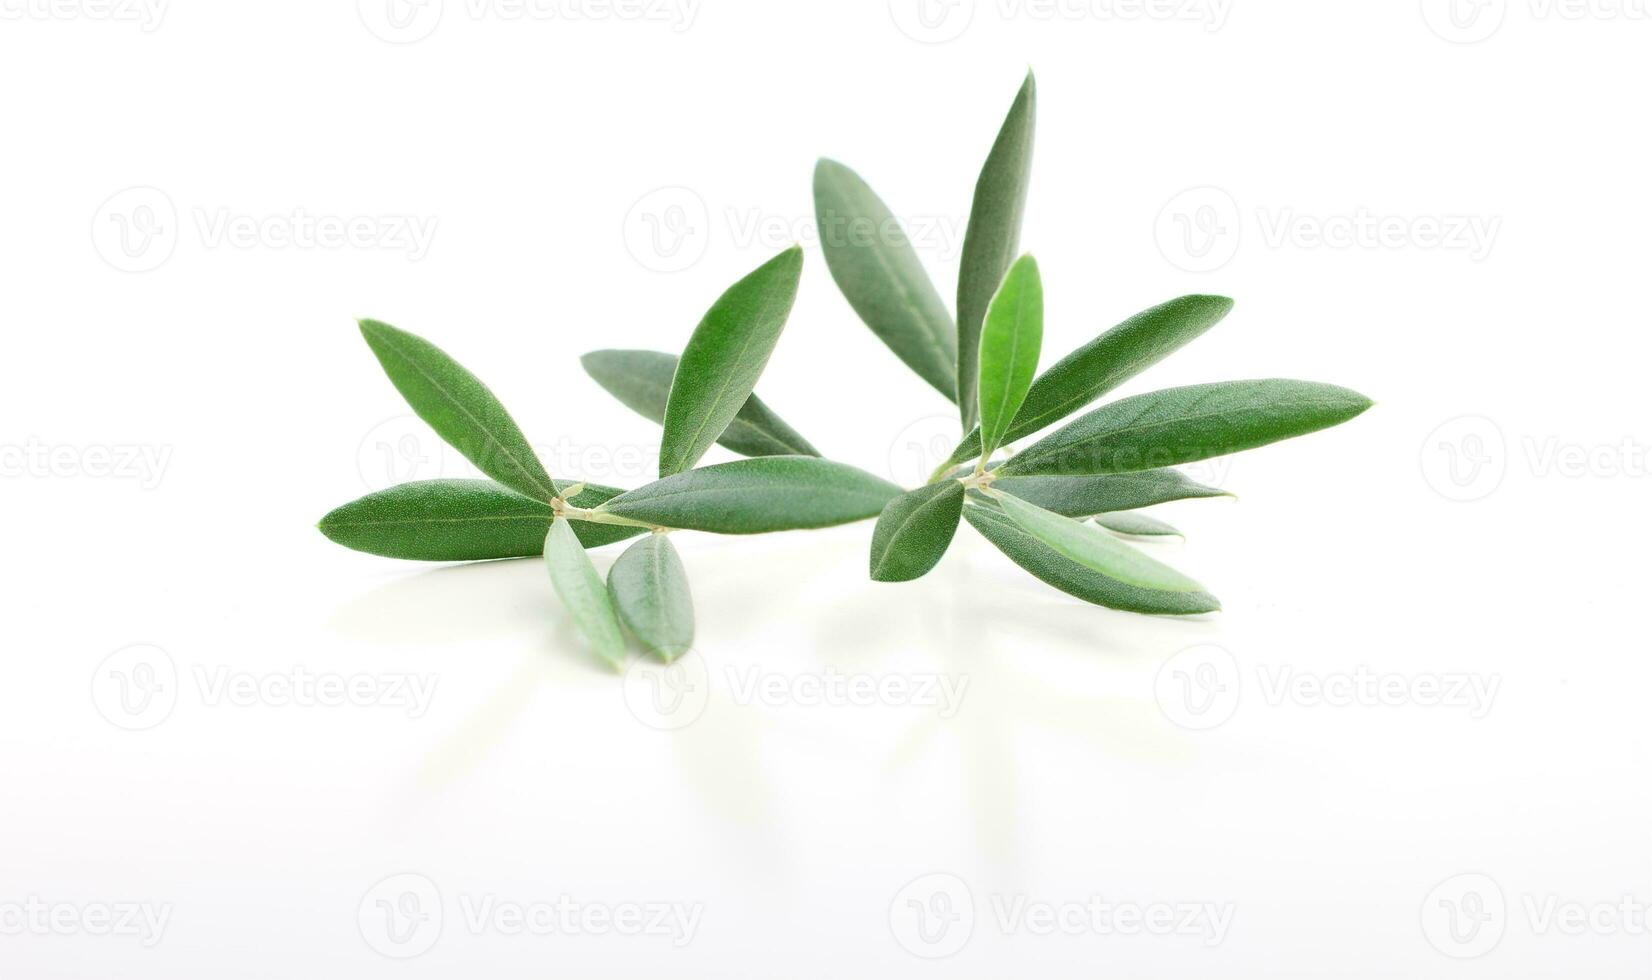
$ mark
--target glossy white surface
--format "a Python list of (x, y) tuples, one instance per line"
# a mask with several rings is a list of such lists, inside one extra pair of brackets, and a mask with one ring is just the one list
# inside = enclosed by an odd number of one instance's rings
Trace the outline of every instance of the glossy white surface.
[[(1509, 5), (1494, 37), (1453, 46), (1410, 4), (1192, 5), (1211, 19), (1054, 17), (986, 2), (931, 8), (954, 41), (920, 45), (904, 5), (723, 1), (671, 9), (691, 22), (535, 20), (452, 1), (428, 38), (384, 44), (347, 4), (168, 4), (156, 29), (34, 12), (0, 25), (11, 146), (0, 201), (3, 592), (0, 973), (8, 977), (568, 976), (793, 977), (1637, 977), (1646, 974), (1652, 897), (1644, 607), (1648, 430), (1644, 68), (1650, 22)], [(353, 316), (375, 316), (430, 337), (489, 381), (561, 477), (644, 483), (658, 433), (583, 378), (576, 355), (597, 347), (677, 348), (721, 288), (810, 229), (809, 168), (824, 153), (854, 166), (909, 221), (946, 296), (977, 166), (1028, 62), (1040, 73), (1040, 141), (1025, 245), (1038, 253), (1048, 290), (1045, 364), (1134, 311), (1186, 292), (1238, 298), (1230, 320), (1122, 392), (1228, 378), (1301, 377), (1350, 385), (1380, 404), (1350, 426), (1197, 470), (1240, 497), (1163, 507), (1189, 540), (1145, 547), (1211, 586), (1226, 612), (1185, 622), (1087, 608), (1033, 581), (966, 528), (935, 574), (899, 588), (865, 581), (869, 525), (748, 540), (681, 534), (701, 625), (684, 708), (661, 718), (649, 677), (605, 674), (572, 637), (538, 562), (425, 569), (338, 550), (312, 529), (322, 512), (389, 480), (467, 472), (414, 423), (354, 332)], [(758, 392), (827, 454), (912, 483), (918, 446), (957, 438), (945, 405), (854, 321), (811, 244), (800, 305)], [(417, 262), (401, 248), (284, 246), (295, 212), (429, 233)], [(1397, 220), (1398, 244), (1319, 245), (1365, 215)], [(125, 254), (146, 207), (174, 237)], [(216, 231), (256, 218), (268, 241), (242, 248)], [(1465, 248), (1429, 246), (1430, 219), (1463, 228)]]

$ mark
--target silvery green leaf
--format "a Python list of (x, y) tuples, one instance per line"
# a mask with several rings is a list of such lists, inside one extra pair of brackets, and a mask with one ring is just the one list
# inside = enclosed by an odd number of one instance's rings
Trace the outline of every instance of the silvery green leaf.
[(605, 586), (567, 520), (556, 518), (552, 523), (544, 543), (544, 556), (553, 586), (573, 619), (601, 659), (617, 669), (624, 666), (625, 644), (619, 621)]

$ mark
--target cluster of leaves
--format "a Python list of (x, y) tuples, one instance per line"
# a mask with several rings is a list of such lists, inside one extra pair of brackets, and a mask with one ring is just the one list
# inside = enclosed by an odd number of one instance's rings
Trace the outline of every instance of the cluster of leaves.
[[(403, 559), (458, 562), (543, 555), (556, 591), (601, 659), (618, 667), (626, 659), (626, 633), (668, 662), (693, 645), (694, 615), (687, 575), (667, 533), (676, 529), (739, 535), (824, 527), (877, 518), (870, 558), (871, 578), (884, 582), (912, 581), (936, 567), (964, 520), (1035, 577), (1084, 601), (1131, 612), (1182, 615), (1214, 611), (1220, 604), (1197, 583), (1118, 537), (1177, 533), (1137, 509), (1173, 500), (1223, 495), (1170, 468), (1339, 425), (1370, 407), (1363, 395), (1331, 385), (1282, 380), (1241, 381), (1170, 389), (1118, 400), (1082, 415), (1020, 452), (997, 458), (1004, 446), (1061, 422), (1217, 324), (1233, 306), (1222, 297), (1186, 296), (1134, 316), (1038, 373), (1043, 333), (1043, 288), (1037, 264), (1018, 247), (1032, 156), (1036, 95), (1030, 74), (997, 138), (977, 185), (960, 270), (956, 322), (884, 203), (848, 167), (822, 160), (814, 177), (817, 218), (830, 271), (859, 317), (918, 375), (958, 405), (964, 438), (927, 485), (910, 491), (822, 455), (753, 393), (794, 306), (803, 264), (801, 249), (786, 250), (728, 289), (702, 318), (680, 357), (655, 351), (605, 349), (581, 359), (588, 374), (623, 404), (663, 425), (658, 481), (630, 491), (551, 478), (500, 401), (475, 376), (430, 342), (385, 324), (363, 320), (360, 330), (391, 380), (419, 416), (491, 479), (418, 481), (375, 493), (332, 511), (319, 526), (330, 539), (356, 550)], [(601, 580), (586, 551), (637, 537)], [(746, 458), (698, 467), (714, 442)]]

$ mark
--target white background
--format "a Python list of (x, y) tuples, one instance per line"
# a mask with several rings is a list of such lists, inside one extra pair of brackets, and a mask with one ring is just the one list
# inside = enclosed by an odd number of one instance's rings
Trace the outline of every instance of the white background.
[[(562, 2), (513, 19), (509, 6), (435, 0), (397, 32), (379, 3), (0, 2), (6, 146), (0, 213), (5, 650), (0, 687), (0, 973), (7, 977), (572, 976), (601, 977), (1645, 977), (1652, 961), (1645, 584), (1648, 348), (1645, 4), (1570, 10), (1532, 0), (1424, 4), (1178, 0), (1168, 5), (936, 0), (923, 21), (915, 0)], [(957, 437), (943, 402), (856, 322), (811, 242), (810, 168), (824, 154), (855, 166), (911, 226), (943, 295), (949, 296), (975, 174), (1028, 64), (1040, 78), (1039, 144), (1024, 245), (1040, 257), (1049, 294), (1045, 364), (1139, 309), (1191, 291), (1235, 296), (1230, 319), (1125, 390), (1271, 375), (1344, 383), (1378, 406), (1344, 428), (1195, 469), (1240, 497), (1162, 507), (1189, 540), (1146, 547), (1212, 586), (1227, 611), (1182, 622), (1086, 607), (1031, 580), (966, 527), (936, 573), (903, 587), (865, 581), (868, 525), (755, 539), (682, 536), (700, 619), (693, 709), (657, 732), (646, 689), (595, 667), (534, 561), (435, 570), (344, 551), (312, 527), (330, 507), (399, 479), (465, 473), (407, 413), (352, 324), (369, 315), (430, 337), (488, 380), (560, 476), (640, 485), (659, 434), (584, 378), (576, 356), (595, 347), (678, 348), (720, 290), (798, 237), (810, 245), (800, 302), (758, 392), (828, 455), (911, 482), (919, 448)], [(1015, 908), (1090, 901), (1232, 914), (1222, 934), (1039, 934)], [(674, 902), (699, 914), (692, 935), (512, 934), (498, 907), (565, 902), (599, 914)], [(841, 675), (968, 685), (954, 713), (925, 704), (810, 705), (807, 685)], [(1335, 683), (1365, 672), (1399, 686), (1397, 705), (1276, 693), (1277, 679)], [(344, 705), (296, 704), (281, 683), (321, 675), (373, 686)], [(1573, 935), (1549, 914), (1628, 901), (1631, 913)], [(130, 905), (166, 918), (164, 930), (109, 935), (98, 917)], [(306, 238), (298, 214), (373, 231), (354, 243)], [(919, 935), (910, 900), (959, 917)], [(421, 711), (389, 687), (411, 677), (434, 692)], [(1461, 682), (1495, 693), (1480, 703), (1428, 695)], [(120, 680), (157, 698), (134, 715), (120, 704)], [(750, 679), (780, 678), (780, 697), (741, 697)], [(246, 700), (219, 696), (229, 678), (258, 682)], [(423, 252), (393, 237), (435, 223)], [(1385, 235), (1340, 235), (1381, 218)]]

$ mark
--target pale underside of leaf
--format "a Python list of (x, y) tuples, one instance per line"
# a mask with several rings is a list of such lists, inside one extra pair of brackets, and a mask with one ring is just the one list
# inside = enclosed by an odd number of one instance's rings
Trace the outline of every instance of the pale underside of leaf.
[(1215, 597), (1203, 592), (1171, 592), (1142, 589), (1114, 580), (1070, 560), (1029, 535), (992, 503), (972, 500), (965, 508), (964, 517), (996, 547), (1014, 562), (1047, 585), (1092, 604), (1127, 612), (1154, 615), (1186, 616), (1214, 612), (1221, 608)]
[(623, 666), (625, 659), (625, 644), (619, 621), (606, 588), (567, 520), (559, 518), (552, 522), (544, 544), (545, 561), (555, 590), (597, 655), (605, 662), (616, 669)]
[(1198, 583), (1177, 571), (1145, 555), (1097, 527), (1055, 514), (1007, 494), (999, 493), (994, 498), (1005, 514), (1031, 536), (1073, 561), (1125, 584), (1156, 591), (1191, 592), (1204, 591)]

